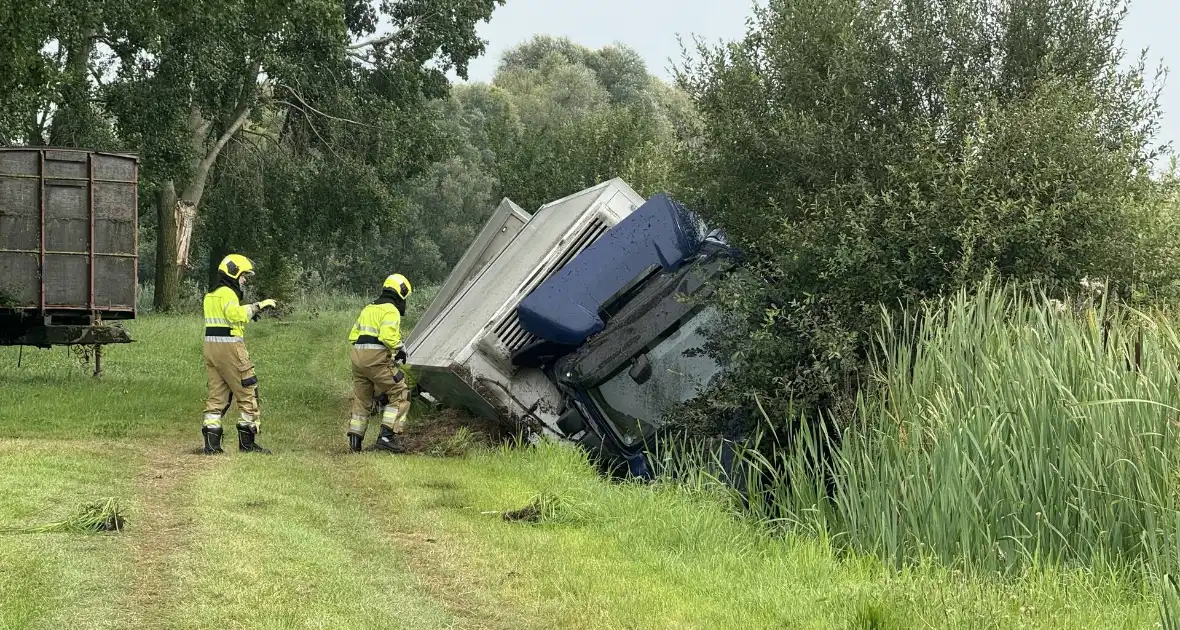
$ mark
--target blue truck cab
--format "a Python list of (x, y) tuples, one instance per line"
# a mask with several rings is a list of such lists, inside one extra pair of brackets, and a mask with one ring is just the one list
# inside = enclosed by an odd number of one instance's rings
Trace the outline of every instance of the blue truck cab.
[(650, 478), (652, 471), (645, 454), (662, 430), (665, 411), (696, 396), (722, 369), (702, 348), (719, 313), (709, 301), (709, 282), (725, 272), (737, 255), (717, 232), (710, 233), (692, 213), (663, 193), (652, 197), (525, 297), (516, 309), (520, 323), (540, 341), (514, 354), (514, 362), (543, 366), (566, 398), (557, 427), (565, 437), (601, 457), (608, 466), (638, 477)]

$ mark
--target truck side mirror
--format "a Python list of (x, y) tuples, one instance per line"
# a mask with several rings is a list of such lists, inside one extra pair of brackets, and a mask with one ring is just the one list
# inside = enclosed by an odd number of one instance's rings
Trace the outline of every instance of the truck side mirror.
[(637, 384), (641, 385), (647, 382), (652, 376), (652, 368), (649, 360), (646, 354), (641, 354), (634, 359), (632, 365), (629, 369), (628, 373), (631, 379)]

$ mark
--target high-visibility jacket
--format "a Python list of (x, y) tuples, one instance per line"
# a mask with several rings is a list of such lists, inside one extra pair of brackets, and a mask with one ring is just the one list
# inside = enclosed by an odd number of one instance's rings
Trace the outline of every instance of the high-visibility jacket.
[(241, 305), (239, 300), (232, 288), (225, 286), (221, 286), (205, 295), (203, 303), (205, 326), (205, 341), (210, 342), (223, 342), (242, 341), (246, 324), (254, 314), (253, 305)]
[(395, 353), (402, 345), (400, 326), (401, 315), (396, 306), (387, 302), (379, 302), (368, 305), (362, 310), (349, 335), (349, 342), (363, 349), (387, 349)]

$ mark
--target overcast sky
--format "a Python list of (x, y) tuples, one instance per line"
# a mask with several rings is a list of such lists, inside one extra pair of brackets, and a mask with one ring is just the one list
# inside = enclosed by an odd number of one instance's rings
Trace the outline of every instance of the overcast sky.
[[(617, 42), (625, 44), (643, 55), (652, 73), (668, 79), (669, 58), (680, 61), (679, 33), (691, 47), (693, 34), (711, 41), (737, 38), (743, 34), (752, 3), (747, 0), (507, 0), (506, 5), (497, 9), (489, 23), (480, 26), (480, 35), (489, 42), (487, 54), (471, 63), (469, 74), (472, 81), (490, 81), (502, 52), (538, 34), (565, 36), (592, 49)], [(1148, 48), (1150, 62), (1162, 61), (1178, 71), (1165, 87), (1164, 99), (1165, 117), (1161, 137), (1180, 146), (1180, 33), (1180, 0), (1132, 0), (1130, 12), (1123, 30), (1124, 47), (1134, 55), (1144, 48)]]

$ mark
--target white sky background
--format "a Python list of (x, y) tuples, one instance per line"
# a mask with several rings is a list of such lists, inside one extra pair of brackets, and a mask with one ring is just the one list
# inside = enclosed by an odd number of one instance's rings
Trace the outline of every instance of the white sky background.
[[(667, 80), (671, 78), (669, 60), (680, 63), (679, 34), (691, 51), (695, 34), (710, 42), (735, 39), (743, 35), (752, 4), (751, 0), (507, 0), (505, 6), (498, 8), (489, 23), (479, 25), (479, 35), (488, 42), (486, 54), (470, 63), (469, 78), (473, 81), (490, 82), (503, 52), (539, 34), (568, 37), (576, 42), (595, 49), (614, 43), (622, 43), (636, 50), (645, 58), (650, 72)], [(1164, 65), (1174, 69), (1174, 74), (1165, 85), (1163, 100), (1165, 114), (1159, 140), (1172, 142), (1174, 150), (1180, 148), (1180, 35), (1180, 0), (1131, 0), (1130, 11), (1123, 28), (1123, 46), (1133, 59), (1142, 48), (1148, 48), (1149, 69), (1153, 69), (1162, 58)]]

